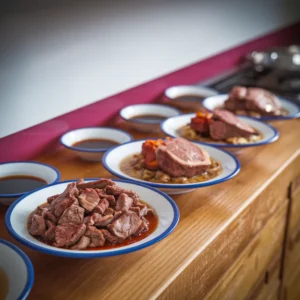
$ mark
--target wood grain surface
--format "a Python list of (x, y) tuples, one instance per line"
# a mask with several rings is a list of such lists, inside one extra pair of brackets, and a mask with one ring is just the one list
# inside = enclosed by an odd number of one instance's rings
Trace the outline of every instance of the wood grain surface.
[[(285, 203), (287, 187), (300, 171), (300, 141), (299, 137), (300, 119), (273, 123), (280, 131), (281, 137), (274, 144), (246, 149), (237, 154), (242, 166), (241, 172), (233, 179), (218, 185), (200, 189), (190, 193), (173, 197), (180, 209), (181, 217), (178, 226), (172, 234), (158, 244), (134, 253), (109, 258), (91, 259), (72, 259), (56, 257), (37, 252), (21, 245), (9, 236), (4, 226), (4, 218), (6, 207), (0, 206), (0, 237), (11, 241), (22, 248), (32, 260), (35, 271), (35, 283), (28, 299), (153, 299), (157, 298), (168, 299), (201, 299), (209, 293), (230, 267), (236, 261), (258, 233), (269, 224), (269, 219), (275, 216), (278, 209)], [(100, 164), (82, 161), (67, 150), (59, 148), (58, 152), (37, 158), (38, 161), (47, 162), (57, 167), (61, 172), (62, 180), (84, 177), (112, 177)], [(150, 137), (151, 135), (134, 134), (135, 138)], [(118, 126), (127, 129), (121, 122)]]

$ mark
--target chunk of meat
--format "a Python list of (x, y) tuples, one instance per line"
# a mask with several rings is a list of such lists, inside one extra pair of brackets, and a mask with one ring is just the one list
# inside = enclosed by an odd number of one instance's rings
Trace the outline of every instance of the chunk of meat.
[(93, 212), (97, 213), (104, 214), (104, 212), (108, 209), (109, 205), (109, 202), (104, 198), (105, 199), (101, 199), (98, 204), (97, 204), (93, 210)]
[(46, 229), (46, 224), (44, 219), (42, 216), (35, 214), (33, 215), (32, 215), (30, 224), (29, 229), (30, 234), (34, 235), (35, 236), (41, 236), (45, 233)]
[(94, 189), (88, 188), (86, 188), (86, 189), (82, 191), (80, 195), (78, 197), (80, 205), (86, 209), (87, 211), (91, 211), (96, 207), (100, 200), (100, 199), (97, 193)]
[(203, 136), (209, 136), (209, 125), (211, 121), (212, 114), (211, 114), (207, 112), (205, 113), (201, 112), (197, 112), (196, 116), (191, 119), (190, 127)]
[(118, 198), (117, 201), (115, 209), (118, 211), (128, 211), (132, 205), (133, 203), (133, 199), (126, 194), (125, 193), (121, 193)]
[(64, 211), (70, 206), (75, 203), (75, 205), (79, 201), (75, 198), (78, 194), (78, 190), (75, 182), (73, 182), (69, 184), (68, 183), (67, 187), (63, 193), (61, 194), (51, 202), (52, 210), (55, 216), (59, 218)]
[(114, 209), (113, 209), (109, 207), (109, 208), (106, 209), (103, 215), (115, 215), (115, 213)]
[(160, 146), (157, 151), (157, 157), (158, 163), (161, 169), (171, 176), (176, 177), (192, 177), (196, 175), (204, 173), (208, 168), (211, 164), (210, 158), (208, 153), (203, 149), (187, 140), (182, 138), (177, 138), (170, 140), (166, 140), (165, 145)]
[(106, 226), (111, 223), (114, 219), (114, 216), (112, 215), (105, 215), (107, 216), (102, 216), (96, 220), (95, 221), (94, 225), (97, 226), (102, 227)]
[(55, 223), (57, 222), (57, 217), (50, 211), (48, 211), (44, 213), (44, 217), (46, 221), (47, 220), (51, 221)]
[(75, 245), (70, 248), (73, 250), (83, 250), (87, 249), (90, 243), (91, 239), (88, 237), (84, 235), (85, 236), (82, 236), (80, 240)]
[(96, 228), (97, 227), (91, 226), (87, 226), (87, 229), (85, 235), (91, 239), (89, 246), (90, 247), (96, 247), (103, 246), (105, 242), (105, 239), (103, 234), (101, 230)]
[(101, 200), (102, 199), (106, 199), (109, 203), (109, 204), (113, 206), (114, 204), (115, 206), (116, 201), (115, 197), (112, 195), (105, 194), (107, 193), (103, 190), (97, 189), (95, 189), (98, 194)]
[(243, 137), (247, 138), (256, 133), (256, 132), (253, 128), (236, 117), (234, 114), (227, 110), (221, 109), (215, 109), (212, 120), (210, 126), (210, 135), (212, 139), (217, 140), (225, 140), (232, 137)]
[(127, 211), (129, 212), (124, 212), (120, 217), (111, 224), (108, 225), (108, 228), (112, 234), (119, 238), (123, 239), (127, 238), (135, 233), (140, 226), (142, 222), (142, 221), (136, 213), (132, 211)]
[(61, 216), (58, 222), (58, 224), (69, 223), (79, 224), (83, 223), (84, 217), (84, 208), (74, 204), (73, 204), (65, 210)]
[(137, 236), (146, 231), (149, 229), (148, 223), (144, 221), (142, 221), (140, 225), (134, 234), (134, 236)]
[(60, 247), (68, 247), (74, 245), (84, 234), (86, 230), (86, 225), (84, 224), (65, 223), (60, 225), (56, 226), (55, 233), (55, 246)]
[(53, 222), (46, 220), (46, 224), (47, 230), (46, 230), (44, 235), (44, 239), (49, 242), (53, 242), (55, 239), (55, 230), (56, 226)]
[(51, 196), (47, 198), (47, 202), (50, 204), (60, 195), (58, 194)]
[(108, 186), (105, 188), (105, 192), (110, 195), (118, 196), (122, 193), (124, 193), (126, 194), (134, 200), (134, 202), (140, 199), (139, 198), (139, 197), (136, 192), (135, 192), (131, 190), (125, 189), (118, 186)]
[(124, 239), (117, 237), (112, 234), (107, 230), (105, 229), (101, 229), (102, 232), (106, 241), (106, 243), (109, 243), (113, 245), (123, 242)]
[(98, 180), (89, 182), (79, 181), (77, 183), (77, 188), (83, 190), (88, 188), (97, 189), (95, 188), (101, 189), (105, 188), (108, 185), (112, 186), (116, 184), (110, 179), (103, 178)]

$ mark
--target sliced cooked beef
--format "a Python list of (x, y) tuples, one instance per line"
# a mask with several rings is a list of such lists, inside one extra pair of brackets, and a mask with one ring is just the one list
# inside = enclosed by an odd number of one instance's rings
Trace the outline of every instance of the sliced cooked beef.
[(122, 188), (118, 186), (108, 186), (105, 188), (105, 192), (110, 195), (118, 196), (122, 193), (124, 193), (128, 195), (130, 197), (135, 201), (136, 201), (140, 198), (139, 197), (134, 191)]
[(46, 223), (47, 230), (46, 230), (44, 235), (44, 239), (49, 242), (53, 242), (55, 239), (55, 231), (56, 225), (52, 222), (47, 220)]
[(101, 199), (98, 204), (97, 204), (93, 210), (93, 214), (94, 212), (97, 213), (104, 214), (104, 212), (108, 209), (109, 205), (109, 202), (105, 199)]
[(161, 169), (171, 176), (176, 177), (186, 176), (187, 177), (192, 177), (198, 174), (201, 174), (207, 170), (211, 163), (209, 155), (206, 151), (202, 149), (198, 146), (182, 138), (177, 138), (170, 140), (166, 140), (164, 145), (159, 146), (157, 152), (157, 160), (159, 165)]
[(86, 225), (93, 226), (91, 225), (102, 227), (106, 226), (109, 224), (115, 219), (113, 215), (108, 215), (104, 216), (98, 213), (94, 213), (90, 216), (86, 217), (85, 222)]
[(77, 184), (77, 188), (80, 189), (85, 190), (83, 189), (89, 188), (96, 189), (94, 188), (102, 189), (106, 187), (108, 185), (112, 186), (116, 184), (112, 181), (113, 180), (107, 179), (102, 178), (102, 179), (95, 181), (88, 182), (86, 183), (83, 181), (78, 181)]
[(111, 208), (107, 208), (104, 213), (103, 215), (115, 215), (115, 211)]
[(89, 245), (91, 240), (90, 238), (86, 236), (82, 236), (80, 240), (73, 246), (70, 248), (73, 250), (83, 250), (87, 249)]
[(277, 97), (273, 94), (263, 89), (259, 88), (249, 88), (237, 86), (232, 89), (229, 95), (228, 101), (227, 99), (224, 104), (226, 109), (233, 110), (233, 111), (240, 110), (248, 110), (257, 112), (263, 115), (281, 115), (281, 110), (280, 112), (281, 107), (280, 103)]
[(46, 229), (46, 224), (44, 219), (42, 216), (35, 214), (31, 216), (31, 220), (29, 228), (30, 235), (31, 234), (35, 236), (41, 236), (45, 233)]
[(60, 195), (58, 194), (56, 195), (54, 195), (47, 198), (47, 202), (50, 204)]
[(45, 220), (47, 220), (51, 221), (55, 223), (57, 222), (57, 217), (50, 211), (46, 211), (48, 212), (45, 212), (44, 216)]
[(116, 201), (115, 197), (113, 195), (109, 195), (103, 190), (99, 189), (95, 189), (98, 194), (101, 200), (102, 199), (106, 199), (109, 203), (111, 205), (115, 205)]
[(247, 124), (238, 119), (234, 114), (227, 110), (221, 109), (216, 109), (214, 112), (213, 117), (211, 121), (210, 128), (210, 135), (212, 139), (217, 140), (225, 140), (232, 137), (243, 137), (247, 138), (256, 133), (254, 129)]
[(78, 203), (78, 201), (76, 197), (78, 194), (78, 190), (75, 182), (69, 184), (68, 185), (64, 192), (51, 202), (52, 210), (55, 216), (59, 218), (64, 211), (70, 206), (74, 203)]
[(55, 246), (60, 247), (68, 247), (74, 245), (84, 234), (86, 230), (86, 225), (84, 224), (80, 224), (67, 223), (56, 226), (55, 233)]
[(140, 225), (134, 234), (136, 236), (137, 236), (146, 231), (149, 229), (148, 223), (144, 221), (142, 221)]
[(154, 211), (151, 209), (147, 207), (148, 206), (142, 203), (138, 202), (137, 204), (136, 202), (136, 206), (130, 208), (130, 210), (134, 211), (141, 217), (142, 217), (149, 214), (149, 213), (153, 215), (154, 215)]
[(96, 247), (103, 246), (105, 242), (105, 239), (103, 234), (101, 230), (96, 228), (97, 227), (91, 226), (87, 226), (87, 229), (85, 235), (91, 239), (89, 246), (90, 247)]
[(124, 239), (117, 237), (112, 234), (107, 230), (105, 229), (101, 229), (102, 232), (106, 241), (107, 242), (113, 245), (116, 244), (121, 243)]
[(133, 199), (126, 194), (125, 193), (121, 193), (118, 198), (117, 201), (115, 209), (118, 211), (128, 211), (132, 205), (133, 203)]
[(120, 217), (111, 224), (107, 226), (111, 233), (117, 237), (123, 239), (124, 239), (134, 234), (140, 226), (142, 222), (142, 221), (136, 213), (132, 211), (127, 211), (129, 212), (124, 212)]
[(73, 204), (65, 210), (61, 216), (58, 222), (58, 224), (69, 223), (79, 224), (83, 223), (84, 217), (84, 208), (74, 204)]
[(100, 200), (100, 199), (97, 193), (94, 189), (90, 188), (85, 188), (78, 197), (80, 205), (86, 209), (87, 211), (91, 211), (96, 207)]

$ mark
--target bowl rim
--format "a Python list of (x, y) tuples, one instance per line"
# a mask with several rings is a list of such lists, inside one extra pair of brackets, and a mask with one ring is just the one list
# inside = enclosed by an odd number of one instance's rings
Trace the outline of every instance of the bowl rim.
[[(207, 96), (207, 97), (204, 95), (202, 96), (203, 98), (212, 97), (220, 94), (219, 93), (216, 89), (215, 89), (205, 85), (175, 85), (169, 87), (164, 90), (164, 96), (171, 101), (174, 100), (175, 100), (179, 97), (171, 97), (167, 94), (169, 93), (171, 89), (178, 88), (190, 88), (194, 90), (199, 90), (199, 97), (201, 92), (203, 93), (206, 89), (206, 92), (215, 93), (215, 95)], [(199, 102), (203, 101), (202, 99), (200, 100), (199, 98)]]
[[(12, 162), (8, 162), (0, 163), (0, 169), (2, 165), (9, 164), (15, 164), (19, 163), (34, 164), (42, 165), (44, 166), (52, 169), (56, 174), (56, 179), (52, 182), (48, 184), (48, 183), (45, 185), (49, 185), (54, 184), (60, 180), (61, 175), (58, 169), (55, 167), (49, 164), (40, 162), (32, 161), (16, 161)], [(33, 190), (28, 192), (9, 194), (0, 194), (0, 198), (12, 198), (19, 197), (25, 194), (30, 193), (33, 191), (37, 190), (35, 189)], [(10, 175), (13, 176), (15, 175)], [(0, 178), (2, 178), (1, 176)]]
[[(31, 193), (25, 195), (17, 200), (10, 206), (5, 215), (5, 225), (8, 231), (13, 237), (24, 245), (30, 248), (44, 253), (51, 254), (57, 256), (69, 257), (74, 258), (87, 258), (106, 257), (120, 255), (129, 253), (137, 251), (153, 245), (168, 236), (176, 227), (179, 221), (180, 217), (180, 212), (178, 207), (174, 200), (170, 196), (163, 192), (152, 187), (148, 186), (144, 184), (137, 183), (127, 180), (111, 179), (115, 182), (119, 182), (132, 184), (140, 186), (144, 188), (149, 189), (161, 195), (165, 200), (169, 202), (173, 210), (174, 215), (171, 223), (167, 229), (158, 236), (142, 244), (134, 246), (130, 248), (120, 249), (113, 252), (101, 252), (101, 250), (96, 253), (92, 253), (86, 252), (76, 253), (71, 250), (68, 252), (60, 252), (59, 248), (47, 249), (42, 246), (34, 244), (16, 233), (11, 223), (10, 218), (15, 206), (25, 198), (31, 194), (39, 190), (46, 188), (50, 186), (55, 185), (71, 182), (76, 182), (77, 179), (63, 181), (43, 187), (37, 189)], [(99, 178), (84, 178), (84, 180), (96, 180)]]
[[(239, 173), (240, 169), (241, 169), (241, 165), (238, 159), (231, 153), (223, 149), (202, 143), (196, 143), (197, 145), (201, 145), (215, 149), (218, 151), (223, 152), (230, 156), (234, 160), (235, 164), (235, 169), (229, 174), (223, 178), (216, 180), (208, 182), (204, 182), (184, 184), (165, 184), (149, 182), (144, 180), (137, 180), (132, 177), (127, 177), (117, 172), (110, 168), (106, 162), (106, 159), (110, 152), (121, 146), (125, 145), (125, 144), (141, 142), (144, 142), (148, 139), (140, 139), (125, 143), (121, 145), (116, 146), (105, 153), (102, 159), (102, 164), (107, 171), (116, 176), (125, 180), (130, 181), (136, 183), (140, 183), (156, 188), (178, 189), (197, 188), (210, 186), (218, 184), (228, 180), (232, 178)], [(153, 138), (150, 140), (156, 140), (159, 138)]]
[(84, 127), (71, 130), (64, 133), (60, 138), (60, 144), (67, 148), (71, 150), (82, 152), (93, 153), (101, 153), (106, 151), (111, 148), (105, 148), (93, 149), (89, 149), (78, 147), (70, 146), (63, 142), (63, 139), (66, 135), (71, 133), (72, 132), (89, 129), (97, 129), (99, 130), (106, 129), (120, 132), (126, 135), (129, 139), (129, 141), (132, 141), (133, 140), (133, 136), (129, 133), (123, 130), (116, 128), (105, 126), (98, 127), (94, 126), (95, 127)]
[(18, 298), (20, 300), (25, 300), (33, 286), (34, 280), (34, 271), (32, 263), (28, 256), (19, 248), (15, 245), (8, 241), (1, 238), (0, 239), (0, 245), (1, 243), (3, 244), (10, 248), (18, 254), (22, 259), (23, 260), (26, 267), (27, 273), (27, 279), (24, 287), (21, 293)]
[[(298, 118), (300, 117), (300, 105), (297, 104), (285, 97), (283, 97), (276, 95), (280, 102), (281, 101), (287, 102), (291, 105), (295, 107), (296, 110), (297, 108), (297, 112), (284, 116), (263, 116), (259, 117), (247, 116), (249, 118), (257, 120), (267, 121), (286, 120)], [(229, 96), (225, 92), (224, 94), (220, 94), (213, 96), (208, 97), (203, 100), (202, 104), (204, 108), (211, 112), (213, 111), (207, 107), (207, 102), (211, 99), (215, 97)], [(237, 116), (244, 116), (242, 115), (238, 115), (237, 113)]]
[[(259, 119), (254, 119), (250, 117), (246, 116), (242, 116), (238, 115), (238, 118), (247, 119), (252, 120), (259, 123), (264, 126), (268, 127), (273, 133), (272, 137), (264, 141), (258, 141), (257, 143), (251, 142), (253, 143), (243, 144), (237, 144), (223, 143), (203, 142), (192, 140), (188, 140), (198, 144), (198, 143), (216, 147), (219, 148), (219, 147), (232, 148), (242, 148), (260, 146), (272, 143), (279, 139), (279, 131), (273, 126), (267, 123), (262, 121)], [(190, 115), (191, 117), (195, 115), (195, 113), (190, 113), (188, 114), (182, 114), (181, 116), (177, 116), (171, 117), (167, 119), (161, 123), (161, 130), (168, 136), (173, 137), (175, 138), (180, 136), (178, 136), (172, 135), (166, 132), (164, 128), (164, 123), (170, 119), (179, 117), (183, 116), (187, 116)]]
[[(130, 108), (128, 107), (143, 106), (148, 105), (152, 106), (161, 107), (165, 107), (170, 109), (177, 113), (177, 115), (179, 115), (181, 114), (180, 110), (175, 108), (170, 105), (157, 103), (137, 103), (139, 104), (135, 104), (129, 105), (124, 107), (120, 110), (119, 115), (123, 120), (131, 123), (135, 123), (147, 125), (159, 125), (159, 124), (164, 121), (152, 122), (145, 122), (141, 120), (136, 120), (128, 118), (124, 116), (124, 110)], [(167, 116), (166, 118), (168, 118)]]

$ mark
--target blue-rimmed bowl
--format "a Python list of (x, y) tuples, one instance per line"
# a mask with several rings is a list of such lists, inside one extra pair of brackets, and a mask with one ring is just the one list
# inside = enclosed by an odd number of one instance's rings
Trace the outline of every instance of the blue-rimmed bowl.
[(133, 119), (133, 117), (143, 115), (156, 115), (162, 117), (166, 119), (180, 114), (180, 111), (172, 107), (167, 105), (157, 104), (138, 104), (134, 105), (131, 105), (124, 108), (120, 111), (120, 117), (132, 128), (138, 131), (143, 132), (156, 132), (160, 130), (160, 123), (164, 120), (149, 120)]
[(198, 188), (214, 185), (230, 179), (238, 173), (240, 169), (240, 163), (236, 157), (226, 151), (210, 146), (204, 144), (196, 143), (195, 144), (208, 152), (209, 155), (221, 163), (223, 169), (221, 173), (216, 177), (207, 181), (197, 183), (177, 184), (157, 183), (134, 178), (123, 172), (120, 167), (122, 161), (129, 156), (141, 153), (142, 145), (146, 140), (137, 140), (116, 147), (107, 152), (102, 159), (103, 166), (111, 173), (120, 178), (130, 180), (136, 183), (143, 183), (155, 188), (157, 188), (169, 194), (180, 194), (188, 192)]
[[(288, 100), (281, 97), (278, 97), (279, 100), (282, 108), (286, 110), (288, 114), (284, 116), (272, 116), (250, 117), (254, 119), (259, 119), (263, 121), (285, 120), (292, 119), (300, 117), (300, 106)], [(224, 107), (224, 102), (229, 98), (228, 94), (220, 94), (222, 95), (218, 95), (206, 98), (203, 102), (203, 105), (207, 110), (212, 111), (216, 108), (220, 107)]]
[[(77, 180), (70, 180), (57, 183), (53, 185), (42, 188), (22, 197), (13, 204), (8, 210), (5, 217), (5, 225), (12, 236), (25, 245), (35, 250), (49, 254), (60, 256), (79, 258), (87, 258), (113, 256), (133, 252), (150, 246), (161, 240), (170, 234), (176, 226), (179, 220), (179, 211), (175, 202), (167, 195), (158, 190), (152, 188), (138, 183), (129, 182), (121, 180), (113, 180), (118, 186), (135, 191), (145, 203), (149, 204), (155, 211), (158, 217), (158, 226), (149, 236), (135, 243), (128, 245), (116, 248), (101, 250), (71, 250), (53, 247), (39, 241), (30, 235), (27, 228), (27, 220), (29, 215), (37, 206), (46, 202), (49, 196), (62, 193), (65, 189), (67, 184)], [(91, 181), (96, 179), (85, 179), (86, 182)]]
[[(242, 116), (237, 117), (242, 121), (258, 131), (263, 135), (262, 139), (258, 141), (245, 144), (234, 144), (222, 142), (212, 141), (207, 142), (203, 140), (201, 143), (212, 146), (226, 148), (231, 148), (240, 149), (245, 147), (249, 147), (258, 146), (269, 144), (274, 142), (279, 138), (279, 133), (277, 129), (270, 125), (261, 121), (248, 117)], [(195, 114), (185, 114), (179, 116), (173, 117), (168, 119), (161, 124), (161, 128), (164, 133), (169, 136), (174, 137), (180, 137), (179, 130), (184, 126), (191, 122), (191, 118), (195, 117)], [(201, 142), (193, 140), (196, 143)]]
[(20, 249), (11, 243), (5, 240), (0, 239), (0, 270), (3, 271), (5, 275), (8, 282), (8, 292), (5, 299), (8, 300), (16, 300), (14, 299), (22, 300), (26, 299), (33, 285), (34, 279), (34, 272), (32, 264), (30, 260), (26, 254)]
[[(0, 164), (0, 178), (10, 176), (25, 175), (37, 177), (43, 179), (47, 184), (51, 184), (59, 181), (60, 177), (60, 172), (54, 167), (48, 164), (36, 162), (28, 161), (20, 161), (16, 162), (12, 162), (4, 163)], [(22, 192), (21, 193), (5, 194), (0, 194), (0, 203), (6, 205), (10, 205), (18, 198), (27, 193)]]
[(60, 141), (62, 145), (84, 160), (93, 161), (100, 161), (103, 155), (109, 148), (105, 148), (93, 149), (82, 148), (78, 146), (72, 146), (81, 141), (92, 139), (105, 139), (113, 141), (119, 144), (122, 144), (133, 140), (133, 137), (127, 132), (115, 128), (107, 127), (86, 127), (84, 128), (76, 129), (68, 132), (61, 136)]

